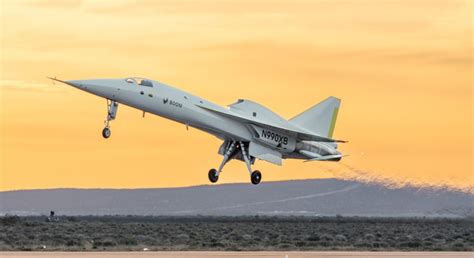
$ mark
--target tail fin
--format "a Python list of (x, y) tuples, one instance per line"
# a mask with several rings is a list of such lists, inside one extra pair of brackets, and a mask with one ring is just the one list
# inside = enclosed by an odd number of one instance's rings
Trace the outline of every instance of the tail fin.
[(290, 122), (316, 134), (325, 137), (332, 138), (334, 130), (339, 108), (341, 100), (337, 98), (333, 97), (329, 97), (323, 101), (313, 106), (307, 110), (300, 114), (289, 120)]

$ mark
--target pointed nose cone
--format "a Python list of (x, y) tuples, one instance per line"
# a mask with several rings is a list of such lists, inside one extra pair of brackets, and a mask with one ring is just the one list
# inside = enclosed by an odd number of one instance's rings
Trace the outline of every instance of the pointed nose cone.
[(93, 94), (97, 94), (102, 88), (107, 87), (100, 82), (102, 81), (96, 80), (67, 80), (69, 81), (65, 81), (65, 83), (76, 88), (86, 91)]
[(80, 89), (92, 94), (106, 98), (114, 98), (118, 95), (118, 91), (121, 86), (120, 80), (110, 79), (93, 79), (89, 80), (73, 80), (65, 81), (65, 83), (76, 88)]
[(76, 88), (83, 89), (84, 89), (84, 82), (87, 80), (67, 80), (69, 81), (65, 81), (65, 83)]

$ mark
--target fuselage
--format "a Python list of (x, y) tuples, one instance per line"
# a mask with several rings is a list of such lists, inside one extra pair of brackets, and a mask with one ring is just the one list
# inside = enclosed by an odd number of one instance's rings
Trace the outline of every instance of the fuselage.
[[(152, 80), (134, 77), (123, 79), (101, 79), (61, 81), (67, 84), (90, 93), (107, 99), (114, 102), (119, 103), (193, 127), (211, 134), (225, 141), (219, 152), (220, 154), (224, 154), (223, 146), (229, 141), (246, 143), (250, 158), (257, 157), (281, 166), (281, 158), (290, 158), (312, 160), (339, 161), (342, 156), (337, 150), (337, 144), (331, 139), (319, 136), (304, 128), (292, 123), (257, 103), (246, 100), (239, 100), (228, 108), (218, 105), (207, 100), (171, 86)], [(106, 138), (110, 137), (110, 132), (107, 128), (106, 134)], [(333, 101), (330, 97), (326, 103)]]

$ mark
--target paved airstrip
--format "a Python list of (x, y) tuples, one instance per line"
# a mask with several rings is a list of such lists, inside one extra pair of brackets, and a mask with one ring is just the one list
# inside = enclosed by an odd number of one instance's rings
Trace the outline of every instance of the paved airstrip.
[(420, 257), (474, 257), (474, 252), (196, 252), (190, 251), (188, 252), (0, 252), (0, 257), (5, 258), (25, 258), (48, 257), (78, 258), (85, 257), (103, 258), (116, 257), (132, 257), (147, 258), (151, 257), (166, 258), (170, 258), (174, 257), (179, 258), (189, 258), (220, 257), (230, 258), (255, 257), (271, 257), (294, 258), (302, 258), (317, 257), (328, 258), (365, 257), (369, 258), (374, 257), (401, 257), (405, 258)]

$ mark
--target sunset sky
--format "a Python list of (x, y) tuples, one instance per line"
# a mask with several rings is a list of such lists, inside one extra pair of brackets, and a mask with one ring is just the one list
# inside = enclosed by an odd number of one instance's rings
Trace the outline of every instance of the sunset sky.
[[(343, 99), (333, 137), (350, 141), (340, 146), (341, 151), (350, 155), (338, 163), (285, 160), (282, 168), (259, 160), (253, 167), (263, 172), (263, 181), (317, 178), (338, 178), (382, 181), (389, 184), (442, 185), (473, 190), (474, 186), (473, 157), (473, 1), (444, 0), (274, 1), (168, 1), (2, 0), (0, 4), (1, 15), (0, 126), (0, 190), (73, 187), (88, 188), (129, 188), (172, 187), (208, 184), (207, 171), (219, 165), (222, 157), (216, 153), (221, 141), (210, 135), (152, 115), (142, 118), (141, 111), (121, 105), (112, 127), (112, 136), (107, 141), (100, 136), (107, 108), (105, 100), (70, 87), (52, 83), (44, 77), (53, 76), (63, 79), (116, 78), (135, 76), (148, 77), (180, 88), (224, 106), (242, 98), (259, 102), (286, 118), (290, 118), (330, 95)], [(250, 182), (244, 163), (232, 161), (226, 166), (218, 183)]]

